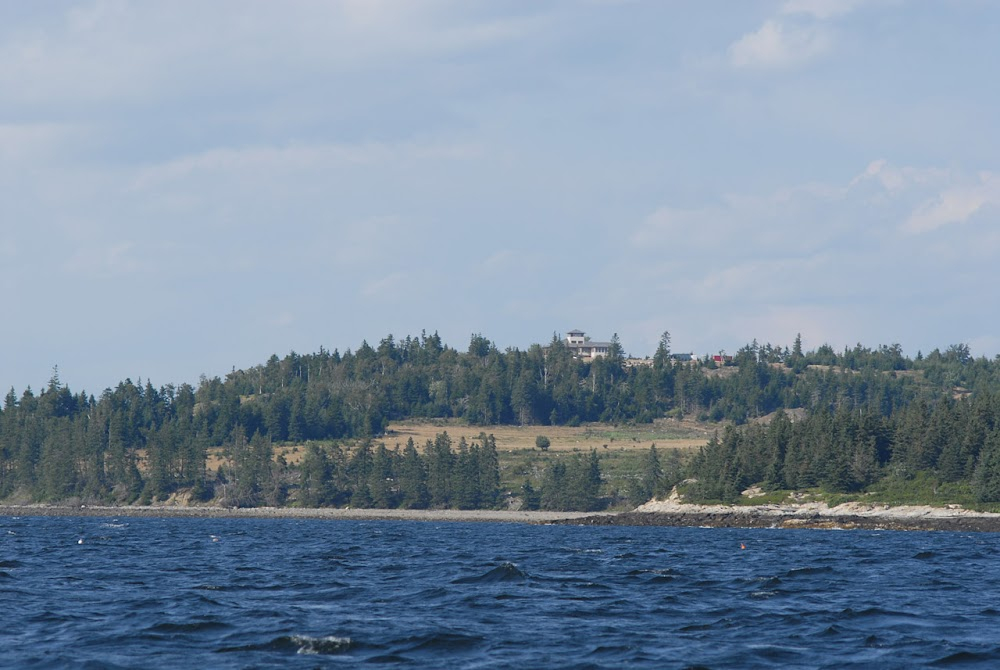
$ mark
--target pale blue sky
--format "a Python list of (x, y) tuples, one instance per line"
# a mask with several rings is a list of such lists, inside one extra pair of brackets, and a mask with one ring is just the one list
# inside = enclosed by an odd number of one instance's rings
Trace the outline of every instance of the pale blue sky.
[(909, 355), (963, 341), (990, 358), (1000, 352), (1000, 226), (1000, 86), (997, 82), (1000, 3), (984, 0), (569, 1), (351, 0), (324, 2), (0, 2), (0, 389), (43, 386), (57, 364), (64, 383), (96, 393), (128, 376), (161, 384), (187, 382), (265, 361), (273, 353), (356, 348), (361, 341), (437, 330), (448, 344), (464, 350), (472, 333), (483, 333), (501, 347), (525, 347), (576, 327), (601, 340), (617, 332), (628, 353), (651, 355), (662, 330), (671, 330), (676, 351), (732, 351), (753, 339), (786, 345), (801, 331), (806, 346), (900, 343)]

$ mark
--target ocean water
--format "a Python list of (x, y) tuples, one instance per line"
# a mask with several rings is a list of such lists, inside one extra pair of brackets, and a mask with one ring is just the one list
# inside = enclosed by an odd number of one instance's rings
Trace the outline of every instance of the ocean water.
[(363, 521), (0, 517), (0, 666), (14, 668), (305, 668), (354, 666), (460, 668), (827, 668), (1000, 667), (1000, 534), (798, 530), (532, 526), (512, 524)]

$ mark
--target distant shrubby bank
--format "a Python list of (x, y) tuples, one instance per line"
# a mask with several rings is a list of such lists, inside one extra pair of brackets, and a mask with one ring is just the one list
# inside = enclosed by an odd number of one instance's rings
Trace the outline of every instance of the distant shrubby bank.
[[(485, 430), (477, 441), (453, 444), (445, 432), (430, 444), (388, 449), (378, 441), (391, 420), (458, 419), (473, 425), (574, 425), (586, 422), (644, 423), (670, 416), (719, 423), (719, 434), (685, 465), (686, 493), (691, 499), (732, 501), (753, 484), (768, 490), (817, 488), (828, 492), (944, 496), (963, 501), (1000, 502), (1000, 359), (973, 358), (964, 344), (907, 359), (898, 346), (803, 351), (798, 337), (791, 349), (751, 343), (732, 355), (681, 361), (671, 355), (667, 333), (652, 360), (629, 361), (615, 336), (604, 356), (585, 363), (556, 335), (548, 345), (501, 351), (485, 337), (473, 335), (465, 352), (447, 347), (436, 334), (397, 340), (388, 335), (375, 348), (364, 342), (356, 351), (271, 356), (267, 363), (189, 385), (159, 387), (127, 380), (97, 396), (72, 392), (55, 373), (43, 391), (8, 392), (0, 414), (0, 499), (19, 501), (99, 500), (126, 503), (162, 500), (181, 490), (198, 500), (237, 505), (271, 504), (489, 508), (510, 504), (553, 509), (598, 509), (604, 502), (599, 455), (547, 456), (539, 491), (526, 481), (519, 491), (501, 491), (500, 464), (494, 439)], [(645, 460), (629, 498), (660, 492), (666, 484), (654, 450)], [(306, 444), (302, 462), (292, 465), (274, 457), (274, 444)], [(207, 453), (223, 448), (224, 465), (208, 471)]]

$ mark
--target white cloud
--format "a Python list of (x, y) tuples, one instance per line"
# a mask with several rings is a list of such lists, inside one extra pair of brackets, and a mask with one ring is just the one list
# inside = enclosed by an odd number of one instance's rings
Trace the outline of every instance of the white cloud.
[(949, 225), (967, 222), (978, 213), (991, 206), (1000, 206), (1000, 174), (986, 171), (973, 176), (956, 169), (926, 168), (893, 165), (883, 158), (870, 163), (866, 170), (849, 182), (849, 190), (863, 189), (866, 184), (877, 184), (882, 190), (882, 202), (896, 202), (903, 208), (897, 226), (898, 230), (910, 234), (927, 233)]
[(838, 241), (883, 237), (887, 240), (894, 238), (893, 230), (913, 234), (930, 232), (947, 225), (962, 223), (990, 207), (1000, 207), (1000, 173), (988, 172), (970, 175), (954, 169), (896, 166), (882, 158), (871, 162), (862, 173), (849, 180), (846, 185), (808, 183), (780, 189), (768, 194), (727, 194), (716, 204), (698, 208), (679, 208), (667, 205), (649, 215), (635, 228), (629, 238), (634, 248), (663, 250), (682, 245), (686, 248), (714, 248), (719, 256), (737, 258), (755, 255), (765, 258), (786, 257), (826, 248)]
[[(102, 295), (113, 283), (122, 300), (154, 306), (142, 328), (171, 335), (190, 322), (209, 323), (199, 357), (163, 356), (160, 378), (213, 370), (212, 348), (252, 365), (262, 352), (322, 344), (344, 348), (376, 333), (450, 328), (460, 339), (481, 330), (502, 345), (545, 340), (553, 329), (577, 326), (636, 345), (630, 324), (648, 324), (651, 353), (664, 326), (695, 349), (716, 350), (776, 331), (822, 333), (843, 322), (852, 339), (870, 340), (879, 322), (898, 331), (990, 333), (989, 312), (977, 304), (947, 320), (939, 315), (996, 277), (1000, 227), (989, 224), (996, 202), (991, 179), (968, 173), (968, 164), (999, 172), (994, 162), (996, 92), (986, 85), (988, 52), (926, 47), (931, 17), (944, 20), (938, 37), (983, 44), (996, 10), (955, 11), (863, 12), (883, 0), (764, 0), (723, 15), (701, 4), (638, 2), (631, 6), (561, 3), (471, 3), (455, 0), (136, 2), (84, 0), (72, 3), (0, 5), (0, 275), (22, 284), (7, 293), (24, 304), (9, 317), (36, 329), (8, 332), (2, 344), (50, 367), (52, 356), (34, 346), (31, 333), (55, 332), (38, 308), (71, 295)], [(93, 304), (86, 347), (114, 340), (102, 326), (116, 323), (113, 305)], [(133, 354), (113, 349), (93, 378), (115, 382), (114, 360), (148, 360), (148, 348), (136, 339)], [(238, 343), (215, 322), (235, 314), (256, 314), (261, 327), (241, 330)], [(270, 329), (265, 319), (286, 315), (296, 317), (288, 330)], [(796, 68), (830, 60), (804, 77)], [(791, 77), (742, 76), (755, 70)]]
[[(727, 194), (702, 207), (662, 206), (635, 225), (629, 236), (631, 255), (602, 276), (620, 295), (641, 294), (650, 304), (670, 306), (668, 314), (701, 314), (698, 329), (690, 328), (687, 336), (719, 342), (745, 342), (753, 337), (782, 344), (800, 331), (813, 346), (826, 342), (838, 346), (898, 341), (912, 331), (926, 343), (940, 337), (918, 327), (932, 314), (947, 308), (961, 314), (960, 296), (970, 295), (969, 285), (990, 276), (1000, 244), (1000, 228), (994, 235), (986, 217), (979, 216), (980, 225), (957, 228), (942, 238), (910, 234), (962, 221), (1000, 205), (1000, 177), (995, 173), (968, 175), (959, 170), (895, 165), (887, 160), (875, 160), (858, 175), (841, 183), (805, 183), (758, 194)], [(934, 274), (925, 272), (933, 264)]]
[(834, 34), (827, 24), (854, 11), (866, 2), (866, 0), (786, 0), (775, 17), (767, 19), (757, 31), (746, 34), (729, 46), (730, 63), (737, 68), (760, 69), (783, 69), (801, 66), (830, 51), (834, 45)]
[(762, 69), (797, 67), (830, 50), (832, 42), (830, 35), (819, 26), (801, 26), (789, 25), (774, 19), (766, 21), (757, 31), (745, 35), (729, 47), (730, 62), (736, 67)]
[(1000, 206), (1000, 174), (982, 173), (976, 182), (950, 187), (922, 203), (901, 226), (902, 230), (909, 233), (925, 233), (952, 224), (964, 223), (987, 206)]
[(879, 159), (871, 162), (865, 170), (849, 182), (847, 189), (851, 198), (868, 198), (867, 202), (873, 204), (895, 202), (904, 207), (915, 208), (918, 202), (925, 202), (930, 194), (937, 193), (961, 177), (946, 169), (895, 165), (884, 159)]
[(879, 159), (869, 164), (865, 171), (851, 182), (850, 186), (856, 186), (864, 181), (873, 179), (878, 181), (887, 191), (894, 192), (898, 191), (906, 184), (906, 178), (899, 170), (889, 165), (885, 159)]

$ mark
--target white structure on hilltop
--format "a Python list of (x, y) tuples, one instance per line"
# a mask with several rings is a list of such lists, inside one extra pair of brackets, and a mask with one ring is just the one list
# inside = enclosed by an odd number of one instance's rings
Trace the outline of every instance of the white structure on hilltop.
[(597, 358), (607, 356), (611, 342), (595, 342), (586, 337), (584, 331), (578, 330), (570, 330), (565, 337), (567, 347), (576, 358), (586, 361), (591, 361)]

